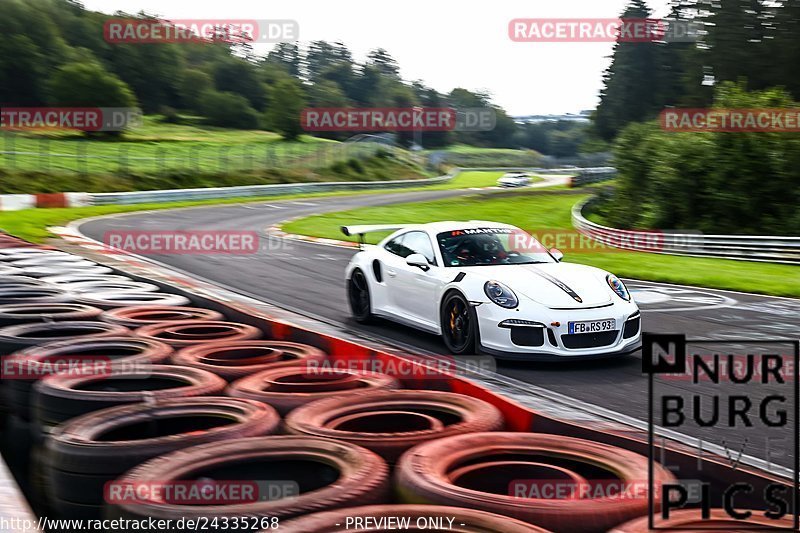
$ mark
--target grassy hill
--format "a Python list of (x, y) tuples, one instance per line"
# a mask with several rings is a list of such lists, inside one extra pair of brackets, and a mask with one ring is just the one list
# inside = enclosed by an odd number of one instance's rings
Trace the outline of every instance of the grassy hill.
[(254, 130), (235, 130), (202, 126), (190, 118), (186, 124), (163, 123), (159, 117), (147, 116), (143, 125), (117, 138), (87, 138), (82, 133), (68, 131), (5, 133), (0, 137), (0, 193), (18, 193), (75, 191), (100, 192), (170, 188), (261, 184), (312, 181), (410, 179), (427, 177), (426, 172), (402, 151), (367, 143), (343, 143), (307, 136), (291, 142), (284, 141), (276, 133)]

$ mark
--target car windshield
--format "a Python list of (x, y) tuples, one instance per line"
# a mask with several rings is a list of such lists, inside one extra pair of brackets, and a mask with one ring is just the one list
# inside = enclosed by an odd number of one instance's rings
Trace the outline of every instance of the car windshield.
[(436, 238), (444, 260), (444, 266), (452, 267), (550, 263), (556, 261), (535, 238), (526, 232), (516, 228), (487, 228), (472, 228), (456, 230), (439, 233)]

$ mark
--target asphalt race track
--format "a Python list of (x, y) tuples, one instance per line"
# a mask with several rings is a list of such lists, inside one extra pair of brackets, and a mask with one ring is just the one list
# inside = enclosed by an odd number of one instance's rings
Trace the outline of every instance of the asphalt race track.
[[(87, 221), (79, 227), (86, 236), (102, 241), (104, 232), (111, 230), (258, 230), (263, 237), (260, 254), (236, 256), (164, 255), (150, 258), (240, 292), (366, 335), (428, 352), (443, 353), (444, 347), (436, 337), (394, 324), (382, 323), (365, 327), (355, 324), (349, 317), (344, 287), (343, 271), (354, 250), (294, 241), (284, 241), (264, 236), (265, 228), (290, 218), (357, 207), (427, 200), (466, 194), (474, 191), (434, 191), (279, 201), (128, 214)], [(646, 282), (626, 281), (642, 311), (644, 332), (684, 333), (691, 339), (742, 339), (796, 338), (800, 319), (800, 300), (752, 295), (708, 289), (698, 289)], [(498, 363), (497, 372), (537, 386), (641, 420), (647, 420), (647, 380), (641, 373), (641, 353), (619, 358), (589, 362), (541, 363)], [(722, 432), (717, 428), (704, 428), (693, 425), (675, 430), (715, 443), (727, 445), (735, 456), (741, 452), (786, 466), (793, 465), (792, 436), (786, 429), (770, 430), (736, 427)], [(745, 387), (724, 384), (702, 389), (685, 380), (659, 381), (658, 389), (685, 396), (691, 406), (691, 395), (698, 394), (705, 402), (714, 393), (746, 394), (752, 399), (757, 417), (758, 402), (777, 388), (755, 382)], [(728, 344), (720, 348), (728, 353), (748, 348)], [(781, 354), (790, 354), (788, 346), (780, 346)], [(791, 385), (781, 385), (783, 392), (793, 390)], [(702, 410), (707, 413), (708, 400)], [(787, 406), (792, 421), (792, 408)]]

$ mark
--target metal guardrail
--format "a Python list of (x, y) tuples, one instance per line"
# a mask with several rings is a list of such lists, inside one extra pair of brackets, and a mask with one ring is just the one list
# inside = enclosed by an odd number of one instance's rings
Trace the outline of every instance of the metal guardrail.
[[(250, 197), (340, 191), (352, 191), (370, 189), (395, 189), (426, 186), (445, 183), (453, 179), (462, 171), (526, 171), (540, 174), (571, 175), (582, 172), (592, 173), (598, 176), (609, 171), (607, 167), (580, 169), (549, 169), (526, 167), (515, 168), (509, 167), (492, 167), (460, 168), (456, 167), (445, 175), (432, 178), (413, 180), (340, 182), (318, 182), (223, 187), (142, 191), (111, 193), (89, 193), (89, 203), (93, 205), (154, 203), (177, 201)], [(578, 185), (590, 182), (582, 181)]]
[(576, 174), (572, 179), (572, 186), (577, 187), (588, 184), (596, 183), (608, 180), (613, 179), (617, 176), (617, 169), (613, 167), (595, 167), (591, 168), (582, 168), (576, 170)]
[(594, 198), (590, 198), (575, 205), (572, 210), (572, 224), (578, 231), (608, 246), (636, 251), (700, 257), (710, 257), (789, 264), (800, 264), (800, 237), (727, 235), (708, 235), (700, 233), (684, 233), (656, 230), (625, 230), (608, 227), (587, 220), (582, 212)]
[(342, 182), (317, 182), (205, 188), (140, 191), (113, 193), (90, 193), (90, 204), (95, 205), (152, 203), (195, 200), (267, 196), (338, 191), (349, 191), (380, 188), (391, 189), (415, 187), (445, 183), (453, 179), (462, 169), (454, 169), (448, 174), (433, 178), (412, 180), (376, 181)]

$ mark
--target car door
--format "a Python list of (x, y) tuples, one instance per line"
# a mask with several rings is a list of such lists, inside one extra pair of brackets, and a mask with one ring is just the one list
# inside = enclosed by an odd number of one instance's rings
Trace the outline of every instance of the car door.
[(382, 311), (403, 320), (404, 316), (401, 307), (401, 303), (399, 299), (399, 295), (402, 289), (399, 284), (398, 273), (400, 269), (406, 265), (406, 258), (413, 252), (404, 246), (403, 242), (407, 234), (406, 232), (393, 238), (383, 245), (383, 249), (380, 258), (381, 284), (383, 287), (383, 302)]
[(441, 283), (436, 273), (439, 269), (431, 240), (428, 234), (422, 231), (410, 231), (404, 235), (402, 243), (405, 252), (423, 255), (428, 260), (429, 268), (427, 272), (416, 266), (410, 266), (404, 260), (396, 268), (395, 284), (396, 290), (396, 300), (398, 308), (407, 317), (426, 329), (435, 330), (438, 324), (438, 294)]

